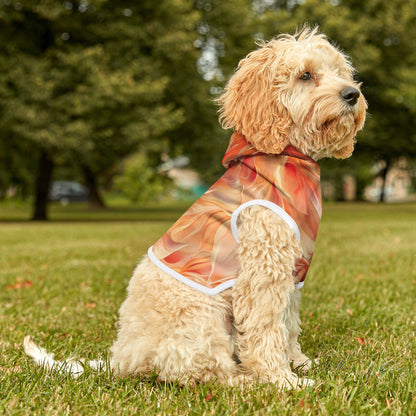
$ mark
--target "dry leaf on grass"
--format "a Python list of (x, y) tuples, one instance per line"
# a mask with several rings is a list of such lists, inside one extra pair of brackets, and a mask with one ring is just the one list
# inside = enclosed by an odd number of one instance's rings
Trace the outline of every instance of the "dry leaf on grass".
[(96, 303), (92, 302), (90, 303), (88, 303), (84, 306), (87, 308), (92, 309), (96, 307), (97, 305)]
[(16, 283), (6, 286), (6, 290), (25, 289), (33, 286), (33, 282), (29, 280), (22, 280), (20, 281), (18, 277)]
[(363, 346), (367, 343), (366, 342), (362, 337), (356, 337), (353, 339), (356, 339), (361, 346)]
[(358, 274), (355, 278), (354, 280), (358, 282), (359, 281), (360, 281), (364, 278), (364, 274), (362, 273), (360, 274)]
[(213, 394), (211, 390), (209, 390), (209, 392), (207, 396), (205, 397), (205, 401), (208, 402), (212, 400), (213, 398)]

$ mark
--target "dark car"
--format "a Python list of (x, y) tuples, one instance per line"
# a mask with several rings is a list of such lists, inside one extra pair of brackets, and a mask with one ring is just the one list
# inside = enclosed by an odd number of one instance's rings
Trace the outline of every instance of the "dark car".
[(80, 183), (73, 181), (57, 181), (53, 182), (49, 192), (49, 201), (58, 201), (65, 205), (71, 202), (80, 202), (88, 200), (88, 189)]

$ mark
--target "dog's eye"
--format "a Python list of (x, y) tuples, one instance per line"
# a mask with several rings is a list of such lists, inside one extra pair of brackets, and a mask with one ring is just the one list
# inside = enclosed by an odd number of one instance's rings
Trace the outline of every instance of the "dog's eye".
[(309, 72), (305, 72), (301, 75), (300, 75), (299, 79), (303, 81), (307, 81), (311, 79), (312, 77), (310, 73)]

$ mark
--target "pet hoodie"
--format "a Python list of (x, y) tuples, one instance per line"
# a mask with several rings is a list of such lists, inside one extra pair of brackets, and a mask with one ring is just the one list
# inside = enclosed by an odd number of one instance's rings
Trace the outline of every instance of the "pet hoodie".
[(229, 146), (223, 159), (223, 166), (227, 169), (223, 176), (198, 199), (179, 219), (148, 251), (149, 258), (158, 267), (170, 275), (191, 287), (210, 295), (214, 295), (234, 285), (238, 274), (239, 264), (237, 252), (238, 242), (237, 220), (240, 212), (248, 206), (259, 205), (267, 208), (285, 220), (301, 243), (303, 255), (295, 265), (294, 282), (298, 289), (302, 286), (311, 261), (321, 215), (320, 168), (314, 160), (289, 146), (279, 155), (268, 154), (257, 151), (241, 134), (235, 132), (231, 137)]

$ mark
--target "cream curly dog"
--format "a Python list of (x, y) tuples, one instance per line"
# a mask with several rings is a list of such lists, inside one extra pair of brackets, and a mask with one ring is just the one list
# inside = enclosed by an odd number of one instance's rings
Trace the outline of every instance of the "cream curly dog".
[[(128, 295), (121, 307), (118, 337), (111, 349), (110, 365), (114, 371), (122, 376), (148, 373), (156, 369), (161, 380), (198, 381), (218, 380), (223, 383), (272, 382), (282, 387), (309, 385), (312, 381), (297, 377), (290, 366), (310, 369), (311, 360), (302, 353), (298, 340), (300, 332), (299, 306), (301, 298), (300, 290), (311, 259), (321, 212), (318, 159), (325, 157), (346, 158), (353, 152), (356, 133), (363, 127), (366, 113), (366, 102), (353, 78), (354, 71), (348, 58), (315, 29), (305, 28), (294, 36), (282, 35), (266, 43), (243, 59), (219, 100), (222, 126), (235, 130), (223, 162), (228, 171), (152, 248), (136, 269), (128, 287)], [(33, 343), (27, 338), (24, 344), (29, 355), (35, 356)]]

